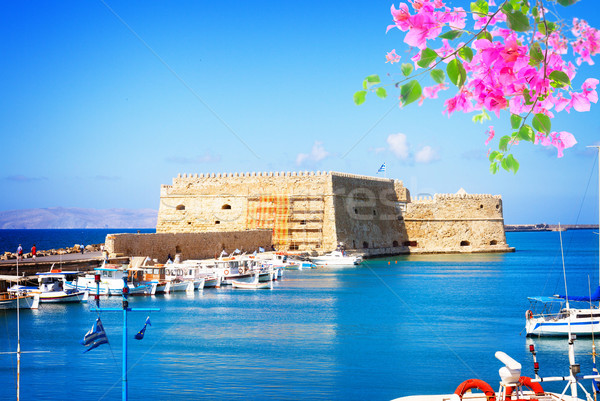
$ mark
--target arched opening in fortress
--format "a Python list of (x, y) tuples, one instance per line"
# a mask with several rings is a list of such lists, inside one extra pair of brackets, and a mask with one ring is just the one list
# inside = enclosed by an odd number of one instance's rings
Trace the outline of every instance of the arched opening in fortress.
[(227, 204), (223, 204), (225, 205), (222, 205), (221, 209), (224, 210), (229, 210), (231, 209), (231, 205)]
[(181, 205), (176, 206), (176, 210), (185, 210), (185, 206), (183, 204), (179, 204)]
[(460, 242), (460, 246), (462, 247), (463, 246), (470, 246), (470, 242), (465, 240), (464, 240)]
[(398, 247), (399, 243), (398, 245), (398, 241), (393, 241), (392, 247), (393, 246), (394, 247)]
[(363, 248), (367, 249), (368, 247), (369, 249), (369, 245), (368, 242), (364, 241), (363, 244)]
[(403, 246), (410, 247), (418, 247), (418, 245), (417, 241), (404, 241), (403, 244)]
[(497, 240), (491, 240), (490, 243), (490, 245), (494, 246), (492, 245), (497, 245)]

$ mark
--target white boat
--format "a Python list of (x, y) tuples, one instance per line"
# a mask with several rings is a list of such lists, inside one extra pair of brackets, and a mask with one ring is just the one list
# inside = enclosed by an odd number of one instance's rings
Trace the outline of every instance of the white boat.
[(338, 251), (333, 251), (333, 252), (320, 256), (310, 258), (313, 263), (318, 266), (353, 266), (358, 265), (362, 263), (362, 258), (359, 256), (345, 256), (342, 252)]
[(28, 293), (35, 293), (39, 294), (40, 302), (45, 303), (69, 303), (88, 302), (89, 292), (84, 290), (78, 290), (65, 288), (65, 283), (77, 277), (80, 273), (78, 272), (64, 272), (62, 271), (52, 272), (53, 271), (45, 273), (36, 273), (38, 280), (38, 289), (28, 291)]
[(18, 309), (38, 309), (40, 299), (38, 294), (26, 294), (26, 295), (13, 292), (2, 292), (0, 295), (0, 310)]
[[(566, 336), (570, 333), (578, 335), (600, 335), (600, 284), (593, 293), (587, 296), (569, 296), (565, 282), (565, 295), (555, 295), (551, 297), (529, 297), (532, 309), (525, 311), (526, 329), (527, 336)], [(569, 305), (572, 301), (581, 304), (583, 308), (573, 308)], [(559, 235), (561, 235), (561, 254), (562, 252), (562, 237), (559, 225)], [(600, 209), (600, 182), (599, 184), (599, 211)], [(563, 275), (566, 279), (563, 259)], [(600, 235), (599, 237), (599, 257), (600, 255)], [(600, 158), (600, 147), (597, 147), (599, 156)], [(599, 260), (599, 272), (600, 270), (600, 258)], [(600, 173), (600, 162), (599, 164), (599, 175)]]
[[(124, 287), (124, 277), (128, 278), (128, 272), (119, 266), (113, 265), (103, 264), (103, 266), (94, 270), (95, 274), (87, 274), (64, 284), (67, 289), (85, 290), (94, 295), (121, 295)], [(149, 285), (145, 284), (134, 283), (127, 281), (127, 287), (129, 295), (152, 295), (156, 290), (156, 284)], [(99, 275), (99, 286), (96, 282), (96, 275)]]
[(256, 273), (251, 281), (247, 281), (231, 280), (231, 284), (233, 288), (248, 289), (272, 289), (272, 281), (259, 281), (259, 273)]
[[(564, 376), (546, 377), (540, 377), (538, 373), (539, 365), (537, 361), (534, 347), (530, 344), (530, 351), (533, 357), (535, 375), (531, 377), (521, 375), (522, 365), (503, 352), (499, 351), (495, 353), (495, 357), (504, 365), (499, 369), (500, 381), (497, 391), (490, 384), (480, 379), (469, 379), (459, 384), (453, 394), (427, 395), (416, 395), (397, 398), (392, 401), (459, 401), (463, 400), (474, 401), (508, 401), (512, 400), (525, 401), (584, 401), (577, 397), (580, 389), (585, 395), (585, 400), (590, 401), (595, 400), (593, 386), (590, 391), (586, 390), (582, 382), (586, 380), (599, 380), (600, 376), (598, 373), (588, 375), (580, 374), (580, 365), (575, 363), (574, 340), (574, 335), (569, 343), (569, 373)], [(547, 392), (542, 388), (545, 382), (567, 382), (562, 394)], [(566, 395), (568, 390), (571, 395)]]

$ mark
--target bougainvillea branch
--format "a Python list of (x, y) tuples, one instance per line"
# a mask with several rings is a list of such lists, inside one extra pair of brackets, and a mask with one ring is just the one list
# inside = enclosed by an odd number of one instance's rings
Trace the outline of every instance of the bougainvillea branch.
[[(497, 7), (493, 0), (478, 0), (470, 3), (470, 12), (460, 7), (449, 8), (442, 0), (409, 0), (397, 8), (392, 4), (391, 11), (393, 24), (387, 27), (388, 31), (397, 29), (404, 32), (403, 41), (415, 51), (410, 63), (401, 63), (400, 68), (403, 78), (389, 84), (399, 89), (399, 106), (404, 107), (416, 101), (421, 105), (427, 98), (437, 98), (439, 92), (450, 88), (447, 77), (457, 92), (445, 101), (443, 112), (449, 116), (457, 112), (474, 113), (473, 122), (482, 122), (491, 119), (490, 114), (510, 116), (511, 132), (498, 138), (498, 149), (488, 152), (491, 172), (495, 173), (501, 168), (516, 173), (520, 165), (511, 152), (511, 147), (522, 141), (556, 148), (558, 157), (563, 157), (563, 151), (577, 143), (572, 133), (564, 131), (552, 131), (552, 121), (556, 113), (575, 111), (582, 112), (589, 111), (591, 103), (599, 101), (596, 89), (599, 82), (596, 78), (587, 78), (579, 90), (571, 87), (578, 68), (582, 63), (594, 64), (592, 57), (600, 52), (600, 31), (589, 26), (586, 21), (575, 18), (569, 26), (559, 20), (549, 22), (547, 5), (556, 4), (567, 7), (578, 0), (504, 0)], [(387, 97), (387, 92), (378, 75), (370, 75), (363, 82), (363, 90), (356, 92), (354, 98), (355, 104), (362, 104), (370, 91), (383, 98)], [(386, 61), (392, 64), (401, 62), (394, 49), (385, 55)], [(420, 81), (428, 74), (435, 85), (423, 87)], [(492, 126), (487, 132), (486, 145), (493, 140), (496, 132)], [(467, 28), (468, 23), (472, 23), (472, 28)], [(571, 56), (574, 63), (566, 58)]]

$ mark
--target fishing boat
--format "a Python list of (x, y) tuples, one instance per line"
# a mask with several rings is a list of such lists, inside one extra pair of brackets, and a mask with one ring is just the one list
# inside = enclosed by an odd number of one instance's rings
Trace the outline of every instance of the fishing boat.
[(76, 271), (71, 272), (61, 271), (41, 273), (36, 273), (38, 280), (38, 288), (28, 293), (38, 293), (40, 298), (40, 302), (45, 303), (70, 303), (87, 302), (89, 295), (89, 291), (70, 289), (65, 288), (65, 283), (77, 277), (81, 273)]
[(353, 266), (358, 265), (362, 263), (362, 257), (358, 256), (346, 256), (343, 252), (339, 251), (333, 251), (333, 252), (320, 256), (310, 258), (313, 263), (318, 266), (329, 266), (334, 267)]
[(23, 294), (16, 292), (2, 292), (0, 295), (0, 310), (19, 309), (38, 309), (40, 300), (39, 294)]
[(233, 288), (248, 289), (272, 289), (272, 281), (259, 281), (259, 273), (256, 273), (253, 280), (247, 281), (231, 280), (231, 284)]
[[(595, 289), (594, 293), (587, 296), (569, 296), (566, 284), (566, 275), (563, 256), (563, 274), (565, 286), (565, 294), (548, 297), (537, 296), (528, 298), (531, 304), (531, 308), (525, 312), (526, 328), (525, 326), (527, 336), (566, 336), (570, 333), (587, 336), (600, 334), (600, 311), (599, 307), (600, 297), (600, 285)], [(576, 308), (570, 307), (573, 301), (584, 307)], [(559, 224), (559, 231), (562, 255), (562, 235)], [(600, 147), (597, 147), (599, 156), (599, 176), (600, 174)], [(599, 184), (599, 211), (600, 209), (600, 182)], [(600, 254), (600, 235), (599, 237), (599, 256)], [(599, 260), (599, 273), (600, 271), (600, 258)]]
[[(123, 279), (128, 277), (128, 271), (120, 266), (107, 264), (103, 264), (102, 267), (94, 269), (95, 274), (88, 274), (78, 277), (72, 281), (63, 283), (66, 289), (85, 290), (94, 295), (121, 295), (123, 291)], [(127, 282), (128, 293), (131, 295), (151, 295), (155, 293), (156, 289), (156, 284), (141, 284), (138, 282)], [(98, 282), (95, 280), (98, 275)]]

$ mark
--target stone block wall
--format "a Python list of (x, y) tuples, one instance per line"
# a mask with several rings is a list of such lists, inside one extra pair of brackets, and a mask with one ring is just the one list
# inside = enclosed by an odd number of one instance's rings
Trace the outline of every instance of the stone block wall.
[(348, 249), (356, 249), (365, 250), (371, 248), (396, 248), (402, 245), (407, 239), (407, 235), (399, 205), (399, 193), (406, 201), (406, 193), (401, 182), (390, 179), (368, 177), (337, 173), (331, 177), (334, 196), (335, 222), (337, 241), (345, 244)]
[(408, 236), (408, 244), (411, 253), (464, 252), (505, 252), (510, 250), (506, 242), (502, 208), (502, 201), (500, 196), (468, 194), (437, 194), (432, 197), (413, 200), (408, 204), (404, 219)]
[(105, 241), (105, 247), (111, 257), (123, 255), (128, 256), (149, 256), (153, 259), (158, 259), (161, 263), (165, 262), (169, 253), (173, 258), (177, 254), (181, 255), (181, 260), (192, 259), (206, 259), (219, 256), (223, 249), (230, 253), (236, 249), (250, 253), (262, 246), (266, 251), (271, 249), (272, 239), (272, 230), (253, 230), (229, 232), (167, 233), (139, 234), (130, 233), (124, 234), (108, 234)]

